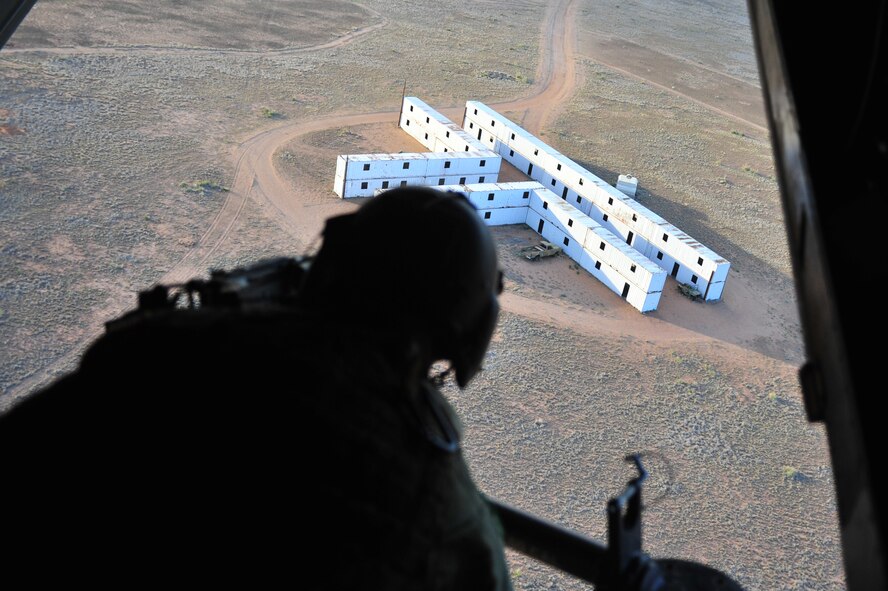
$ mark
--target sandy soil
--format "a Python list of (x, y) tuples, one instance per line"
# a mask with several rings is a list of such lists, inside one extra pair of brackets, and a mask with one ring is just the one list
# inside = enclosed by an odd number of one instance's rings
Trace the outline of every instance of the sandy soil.
[[(466, 453), (478, 482), (487, 493), (596, 537), (603, 537), (605, 500), (620, 490), (628, 474), (620, 459), (627, 453), (642, 450), (653, 473), (646, 516), (646, 546), (653, 555), (698, 559), (725, 570), (749, 588), (839, 589), (843, 584), (831, 471), (822, 429), (806, 424), (794, 371), (803, 358), (779, 206), (743, 10), (727, 2), (698, 5), (563, 0), (551, 3), (455, 2), (436, 8), (366, 2), (346, 36), (338, 26), (315, 32), (314, 47), (263, 37), (265, 18), (231, 45), (212, 46), (214, 23), (200, 25), (191, 49), (161, 35), (133, 41), (106, 28), (84, 42), (30, 32), (0, 64), (8, 90), (0, 91), (1, 124), (25, 133), (0, 137), (0, 223), (0, 250), (8, 263), (0, 280), (0, 338), (10, 345), (2, 354), (0, 407), (70, 366), (102, 321), (132, 305), (132, 293), (158, 280), (173, 282), (264, 256), (311, 250), (326, 217), (355, 208), (331, 194), (336, 154), (420, 149), (394, 126), (403, 79), (409, 90), (458, 119), (465, 98), (485, 100), (608, 180), (630, 171), (642, 180), (641, 201), (734, 262), (723, 303), (698, 305), (678, 296), (670, 279), (657, 313), (641, 316), (565, 257), (529, 264), (514, 253), (537, 236), (525, 227), (494, 229), (507, 281), (502, 319), (480, 378), (465, 391), (446, 390), (466, 423)], [(521, 556), (510, 556), (516, 589), (580, 589), (584, 586)], [(208, 178), (229, 190), (185, 194), (177, 184)], [(115, 47), (122, 41), (147, 45), (139, 49)]]
[(57, 52), (70, 54), (71, 49), (171, 47), (187, 48), (238, 49), (255, 51), (323, 46), (333, 38), (338, 38), (354, 32), (378, 15), (366, 8), (344, 0), (326, 0), (322, 3), (306, 0), (272, 3), (255, 0), (240, 1), (226, 0), (214, 2), (211, 9), (205, 5), (169, 0), (147, 4), (131, 0), (117, 0), (90, 5), (52, 0), (45, 0), (36, 5), (17, 31), (11, 49), (53, 48)]

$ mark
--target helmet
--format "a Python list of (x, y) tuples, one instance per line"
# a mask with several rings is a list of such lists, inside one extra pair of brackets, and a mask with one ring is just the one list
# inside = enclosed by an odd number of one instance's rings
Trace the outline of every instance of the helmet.
[(464, 195), (417, 187), (402, 187), (385, 192), (362, 206), (357, 212), (328, 219), (323, 233), (324, 242), (306, 278), (300, 298), (305, 307), (324, 310), (342, 320), (391, 338), (419, 343), (430, 360), (450, 360), (459, 386), (464, 387), (478, 371), (493, 332), (499, 309), (497, 297), (502, 290), (502, 275), (497, 266), (496, 250), (490, 233)]

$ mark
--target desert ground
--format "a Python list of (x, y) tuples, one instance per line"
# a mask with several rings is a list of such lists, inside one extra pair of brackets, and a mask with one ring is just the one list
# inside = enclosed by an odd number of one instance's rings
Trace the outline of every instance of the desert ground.
[[(723, 301), (701, 305), (682, 297), (669, 280), (658, 311), (642, 316), (565, 257), (530, 264), (514, 253), (537, 238), (526, 226), (493, 229), (507, 281), (500, 323), (481, 375), (466, 390), (444, 389), (465, 423), (464, 450), (480, 488), (490, 495), (598, 539), (604, 538), (606, 499), (620, 492), (631, 472), (621, 458), (639, 451), (652, 474), (646, 498), (645, 547), (650, 554), (698, 560), (727, 572), (749, 589), (842, 589), (844, 584), (833, 481), (824, 431), (806, 422), (795, 372), (804, 358), (779, 198), (745, 4), (737, 1), (541, 0), (422, 3), (366, 1), (221, 2), (214, 11), (196, 10), (191, 2), (160, 2), (150, 10), (122, 0), (102, 4), (40, 1), (0, 57), (0, 410), (71, 369), (106, 321), (135, 305), (136, 291), (272, 256), (305, 253), (316, 247), (324, 219), (358, 206), (336, 199), (331, 184), (336, 154), (421, 150), (396, 124), (403, 86), (458, 121), (467, 98), (487, 102), (611, 183), (624, 171), (640, 178), (639, 201), (733, 262)], [(516, 589), (585, 589), (586, 585), (523, 556), (508, 555)]]

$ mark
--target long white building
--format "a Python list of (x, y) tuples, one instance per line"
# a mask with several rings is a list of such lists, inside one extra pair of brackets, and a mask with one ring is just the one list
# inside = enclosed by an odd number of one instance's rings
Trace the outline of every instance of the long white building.
[(342, 198), (371, 197), (378, 190), (414, 185), (439, 185), (495, 182), (498, 178), (501, 159), (497, 154), (490, 155), (477, 152), (459, 152), (455, 153), (412, 153), (343, 155), (337, 157), (334, 192)]
[(656, 310), (665, 283), (666, 273), (608, 230), (537, 182), (516, 182), (445, 186), (434, 186), (438, 190), (463, 193), (476, 208), (480, 217), (489, 225), (500, 225), (524, 223), (553, 243), (560, 246), (567, 255), (631, 305), (642, 312)]
[(694, 285), (709, 300), (720, 300), (729, 269), (730, 263), (665, 220), (498, 113), (478, 101), (467, 101), (463, 126), (468, 134), (483, 145), (491, 147), (510, 163), (608, 230), (682, 283)]

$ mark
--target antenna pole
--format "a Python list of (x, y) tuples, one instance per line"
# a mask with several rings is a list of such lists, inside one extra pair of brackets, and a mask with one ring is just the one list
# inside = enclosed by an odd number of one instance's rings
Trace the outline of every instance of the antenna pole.
[(398, 115), (398, 124), (395, 126), (399, 126), (400, 120), (400, 113), (403, 112), (405, 96), (406, 96), (406, 87), (407, 83), (406, 78), (403, 85), (402, 94), (402, 96), (400, 109)]

